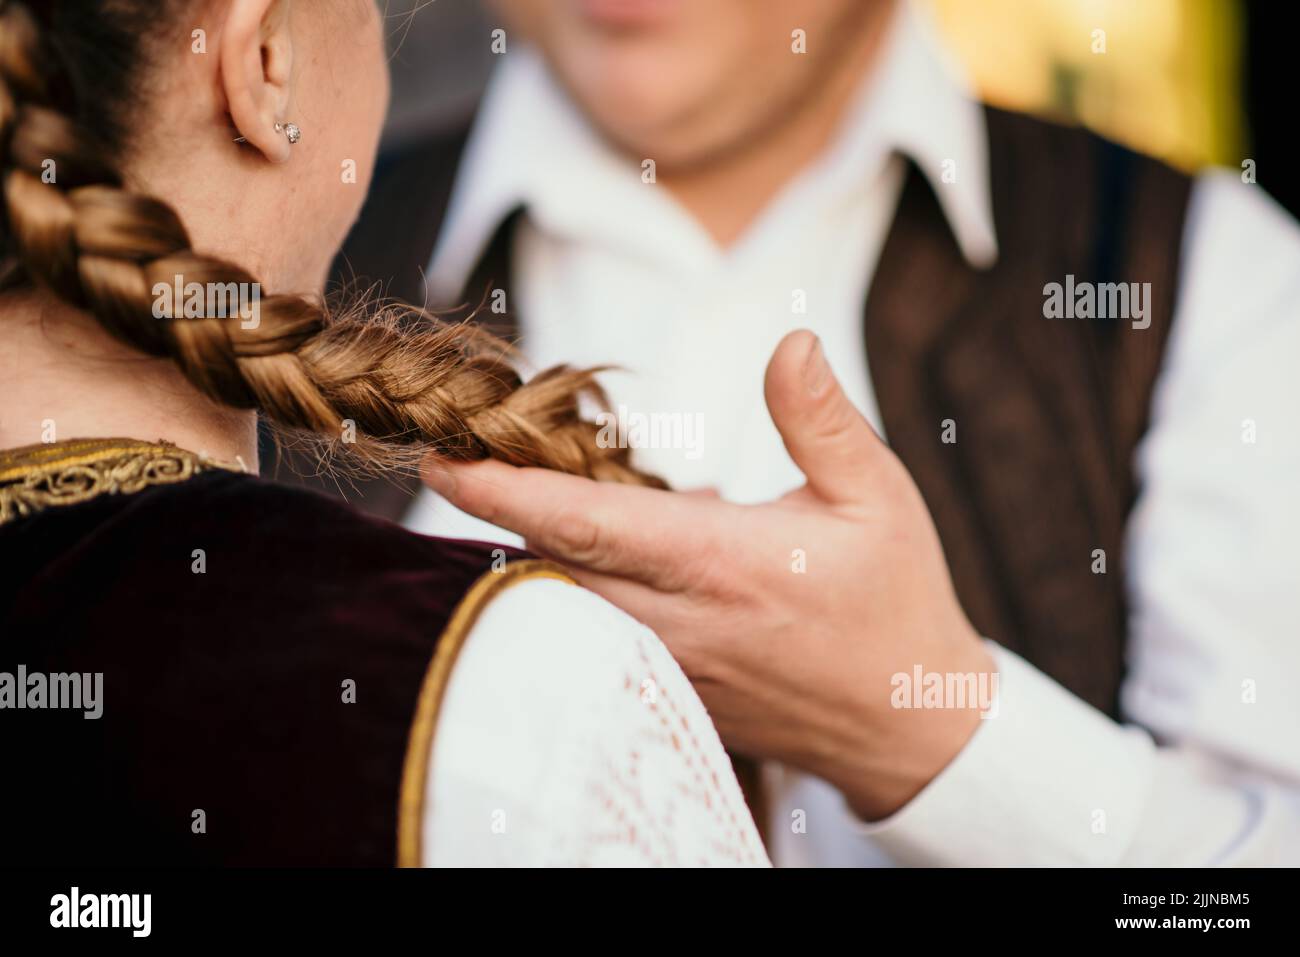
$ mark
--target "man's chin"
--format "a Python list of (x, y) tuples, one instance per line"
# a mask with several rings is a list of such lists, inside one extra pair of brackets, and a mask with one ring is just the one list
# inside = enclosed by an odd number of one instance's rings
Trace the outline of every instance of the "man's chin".
[(684, 172), (707, 163), (724, 150), (705, 138), (685, 132), (671, 122), (662, 125), (640, 124), (631, 129), (625, 125), (597, 124), (604, 138), (622, 154), (638, 161), (653, 159), (659, 175)]

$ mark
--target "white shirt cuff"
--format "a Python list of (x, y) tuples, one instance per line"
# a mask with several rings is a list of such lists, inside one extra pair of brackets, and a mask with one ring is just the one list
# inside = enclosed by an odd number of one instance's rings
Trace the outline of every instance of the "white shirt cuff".
[(873, 839), (900, 864), (939, 866), (1040, 866), (1116, 864), (1135, 836), (1152, 781), (1155, 757), (1155, 742), (1141, 729), (1122, 727), (1076, 697), (1016, 655), (990, 642), (1000, 676), (996, 705), (957, 757), (908, 804), (881, 822), (861, 825), (863, 834)]

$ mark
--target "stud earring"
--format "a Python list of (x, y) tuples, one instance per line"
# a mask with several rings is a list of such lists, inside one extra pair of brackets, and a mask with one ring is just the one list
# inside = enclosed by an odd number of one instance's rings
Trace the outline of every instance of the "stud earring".
[[(286, 137), (291, 145), (297, 144), (301, 140), (302, 136), (301, 130), (296, 124), (292, 123), (281, 124), (277, 122), (274, 126), (275, 133), (283, 133)], [(232, 141), (236, 143), (246, 143), (248, 138), (241, 136)]]

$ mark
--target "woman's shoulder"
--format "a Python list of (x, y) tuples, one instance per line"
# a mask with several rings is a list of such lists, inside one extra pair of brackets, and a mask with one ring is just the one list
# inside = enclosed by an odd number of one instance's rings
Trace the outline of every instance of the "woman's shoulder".
[[(476, 564), (494, 555), (498, 545), (439, 538), (414, 533), (393, 522), (363, 512), (346, 501), (347, 480), (340, 479), (341, 497), (334, 497), (312, 489), (239, 473), (210, 472), (169, 490), (160, 488), (151, 500), (140, 496), (141, 518), (157, 527), (161, 520), (175, 518), (216, 537), (276, 551), (303, 550), (299, 560), (310, 560), (314, 553), (325, 557), (356, 553), (358, 548), (374, 548), (379, 553), (365, 555), (366, 564), (373, 567), (414, 562), (422, 564), (432, 557), (454, 560), (471, 557)], [(519, 552), (501, 547), (506, 560)]]
[(291, 558), (296, 567), (324, 573), (331, 565), (360, 566), (374, 571), (424, 569), (433, 566), (463, 566), (476, 575), (487, 570), (494, 559), (499, 564), (523, 556), (520, 550), (485, 542), (440, 538), (415, 533), (391, 521), (365, 513), (349, 504), (344, 497), (336, 498), (314, 490), (239, 473), (211, 472), (174, 488), (172, 497), (139, 498), (141, 524), (164, 533), (174, 523), (238, 548)]
[(520, 551), (487, 543), (429, 538), (363, 513), (322, 494), (234, 472), (210, 471), (173, 484), (158, 484), (131, 494), (104, 494), (74, 505), (53, 504), (0, 528), (0, 555), (6, 564), (11, 616), (47, 621), (90, 616), (109, 621), (133, 608), (148, 607), (174, 625), (203, 630), (209, 620), (254, 636), (276, 629), (362, 632), (440, 625), (479, 575), (527, 556)]
[(430, 768), (431, 802), (425, 832), (424, 861), (438, 865), (491, 861), (510, 865), (764, 864), (767, 859), (726, 753), (701, 700), (667, 649), (651, 630), (590, 591), (555, 579), (530, 578), (505, 589), (481, 610), (449, 681)]

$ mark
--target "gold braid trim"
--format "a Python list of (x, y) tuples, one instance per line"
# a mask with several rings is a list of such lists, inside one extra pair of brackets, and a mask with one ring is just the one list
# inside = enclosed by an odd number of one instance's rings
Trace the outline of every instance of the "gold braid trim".
[(218, 469), (243, 472), (240, 465), (218, 462), (163, 441), (152, 443), (128, 439), (89, 439), (28, 446), (0, 452), (0, 525), (41, 511), (48, 507), (79, 504), (105, 494), (132, 494), (147, 487), (183, 482), (202, 472)]
[(523, 581), (539, 579), (554, 579), (573, 585), (577, 584), (564, 568), (552, 562), (536, 559), (509, 561), (502, 571), (489, 571), (478, 578), (458, 604), (440, 638), (420, 691), (408, 739), (399, 794), (397, 863), (399, 867), (423, 867), (423, 825), (427, 815), (429, 799), (426, 790), (438, 718), (456, 660), (476, 622), (491, 601), (509, 587)]

